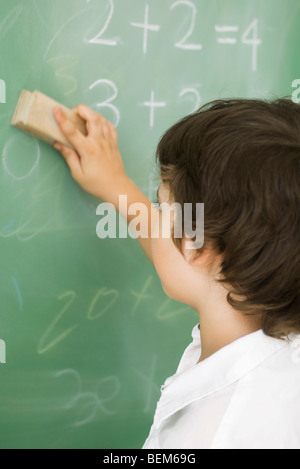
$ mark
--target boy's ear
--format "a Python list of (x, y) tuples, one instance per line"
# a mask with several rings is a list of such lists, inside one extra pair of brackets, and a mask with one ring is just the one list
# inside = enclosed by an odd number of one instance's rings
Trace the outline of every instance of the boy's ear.
[(216, 252), (211, 243), (204, 246), (200, 249), (192, 249), (188, 248), (190, 243), (190, 239), (183, 236), (181, 244), (182, 252), (187, 262), (192, 266), (201, 268), (205, 267), (209, 269), (215, 265), (215, 263), (220, 261), (220, 256)]

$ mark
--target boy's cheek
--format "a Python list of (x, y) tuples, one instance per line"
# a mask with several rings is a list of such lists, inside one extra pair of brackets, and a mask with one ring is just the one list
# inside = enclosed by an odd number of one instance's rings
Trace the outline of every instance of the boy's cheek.
[(151, 244), (153, 263), (162, 284), (163, 289), (168, 296), (172, 297), (172, 293), (173, 287), (175, 282), (173, 277), (176, 276), (177, 267), (176, 258), (176, 248), (173, 243), (172, 239), (160, 239), (162, 238), (154, 239), (152, 238)]
[(186, 261), (182, 254), (176, 248), (172, 239), (164, 239), (160, 238), (156, 239), (152, 238), (151, 245), (153, 263), (161, 282), (162, 287), (167, 296), (172, 299), (192, 306), (195, 294), (195, 289), (191, 287), (194, 276), (194, 271)]
[(165, 242), (166, 241), (159, 238), (155, 239), (156, 238), (152, 238), (151, 243), (151, 245), (153, 261), (154, 266), (161, 281), (163, 281), (165, 276), (168, 269), (168, 259), (167, 259), (165, 247), (164, 246)]

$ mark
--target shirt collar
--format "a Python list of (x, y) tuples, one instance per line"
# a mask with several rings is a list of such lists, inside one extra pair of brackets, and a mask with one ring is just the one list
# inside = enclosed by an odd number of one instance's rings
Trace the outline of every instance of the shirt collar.
[[(275, 339), (265, 335), (261, 329), (241, 338), (224, 347), (202, 362), (199, 363), (167, 380), (157, 407), (155, 418), (155, 425), (158, 426), (168, 417), (182, 408), (194, 401), (209, 395), (237, 381), (287, 344), (286, 340)], [(197, 332), (194, 327), (193, 335)]]

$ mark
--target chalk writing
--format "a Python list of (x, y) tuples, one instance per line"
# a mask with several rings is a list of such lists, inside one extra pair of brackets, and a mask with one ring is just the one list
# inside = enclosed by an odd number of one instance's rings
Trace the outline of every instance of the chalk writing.
[[(216, 32), (225, 34), (230, 33), (236, 33), (239, 31), (239, 27), (237, 26), (220, 26), (216, 25), (215, 28)], [(219, 35), (217, 38), (217, 42), (220, 44), (228, 44), (233, 45), (237, 43), (237, 38), (235, 37), (229, 37), (225, 35), (225, 37), (223, 36), (220, 37)]]
[[(10, 175), (13, 179), (18, 181), (23, 180), (27, 178), (34, 172), (37, 167), (39, 163), (40, 157), (40, 148), (39, 144), (37, 140), (31, 140), (33, 139), (28, 140), (28, 137), (22, 134), (18, 134), (10, 138), (4, 147), (2, 155), (2, 163), (6, 173)], [(36, 148), (34, 160), (31, 167), (25, 174), (21, 174), (19, 175), (15, 173), (15, 170), (11, 169), (9, 164), (9, 160), (15, 156), (16, 152), (14, 146), (16, 147), (24, 145), (26, 142), (30, 142), (33, 141)], [(15, 142), (19, 142), (19, 146), (17, 143)]]
[[(255, 72), (257, 71), (257, 52), (258, 46), (262, 44), (262, 40), (258, 38), (258, 21), (256, 18), (250, 25), (245, 32), (242, 37), (242, 43), (248, 45), (252, 46), (252, 71)], [(253, 37), (251, 38), (249, 37), (252, 31)]]
[(83, 391), (83, 381), (81, 376), (75, 369), (66, 369), (56, 373), (53, 377), (57, 378), (68, 377), (71, 382), (75, 383), (75, 392), (65, 404), (65, 409), (76, 408), (79, 414), (77, 419), (72, 425), (76, 427), (82, 426), (87, 424), (95, 419), (99, 411), (106, 415), (112, 415), (116, 413), (113, 409), (112, 411), (107, 404), (111, 403), (116, 398), (120, 391), (120, 382), (117, 376), (110, 376), (97, 380), (92, 391)]
[[(182, 37), (174, 43), (174, 47), (178, 48), (184, 51), (201, 51), (205, 48), (202, 44), (192, 41), (192, 37), (199, 28), (196, 22), (198, 13), (196, 2), (189, 0), (176, 0), (169, 8), (172, 12), (176, 9), (181, 7), (184, 12), (184, 8), (189, 15), (183, 15), (183, 24), (180, 29)], [(83, 43), (107, 46), (114, 46), (123, 45), (121, 38), (109, 38), (105, 37), (115, 14), (115, 5), (113, 0), (107, 0), (107, 8), (101, 11), (101, 17), (98, 18), (96, 23), (91, 27), (83, 39)], [(243, 34), (241, 40), (242, 44), (249, 45), (252, 47), (252, 71), (257, 72), (257, 55), (258, 47), (262, 44), (262, 40), (258, 36), (258, 19), (254, 19), (250, 24)], [(148, 53), (149, 32), (158, 33), (163, 29), (164, 25), (151, 23), (149, 19), (150, 13), (150, 8), (148, 2), (145, 6), (144, 19), (140, 22), (131, 21), (130, 26), (141, 29), (143, 33), (142, 50), (144, 55)], [(215, 30), (217, 43), (221, 45), (235, 45), (238, 41), (237, 34), (241, 28), (237, 25), (215, 25)], [(69, 18), (67, 22), (62, 25), (51, 40), (44, 55), (45, 60), (52, 45), (57, 38), (66, 26), (84, 12), (82, 11)], [(103, 25), (96, 34), (91, 36), (91, 32), (100, 21)], [(67, 64), (67, 69), (60, 69), (59, 74), (63, 74), (70, 69)], [(187, 24), (186, 30), (182, 34), (182, 29)], [(71, 80), (75, 80), (75, 78), (68, 75)], [(94, 8), (89, 8), (89, 10), (97, 10)]]
[(6, 84), (4, 80), (2, 79), (0, 79), (0, 102), (1, 104), (5, 104), (6, 102)]
[[(254, 19), (251, 23), (242, 36), (242, 42), (243, 44), (252, 46), (252, 71), (255, 72), (257, 71), (257, 52), (258, 46), (262, 45), (262, 40), (258, 38), (258, 19)], [(235, 25), (227, 26), (229, 25), (222, 26), (216, 25), (214, 30), (218, 33), (217, 40), (218, 44), (225, 45), (236, 45), (238, 41), (236, 35), (239, 31), (239, 26)], [(228, 36), (229, 32), (232, 35)]]
[(80, 17), (82, 17), (83, 12), (82, 11), (78, 11), (80, 12), (77, 12), (73, 15), (63, 24), (61, 26), (52, 38), (49, 43), (44, 54), (43, 59), (45, 61), (52, 46), (56, 40), (65, 28), (77, 18)]
[(23, 310), (23, 299), (22, 294), (17, 281), (15, 277), (12, 277), (13, 282), (15, 290), (17, 295), (18, 301), (19, 306), (21, 311)]
[(89, 43), (94, 44), (110, 46), (116, 46), (119, 42), (115, 39), (106, 39), (102, 37), (104, 35), (108, 28), (114, 13), (114, 5), (113, 0), (108, 0), (109, 2), (109, 10), (107, 18), (103, 27), (98, 33), (98, 34), (88, 41)]
[[(150, 128), (153, 128), (155, 124), (155, 110), (164, 108), (169, 104), (164, 101), (155, 101), (155, 94), (152, 89), (150, 97), (150, 100), (142, 103), (141, 106), (149, 108), (149, 124)], [(201, 95), (196, 87), (187, 87), (182, 90), (179, 94), (179, 98), (189, 97), (188, 98), (193, 101), (193, 105), (189, 112), (192, 113), (199, 109), (201, 102)]]
[(190, 112), (192, 113), (199, 109), (201, 102), (201, 96), (199, 92), (196, 88), (185, 88), (180, 92), (179, 97), (181, 98), (187, 95), (191, 96), (194, 102), (194, 105), (191, 111)]
[[(28, 228), (29, 223), (33, 221), (33, 215), (25, 226), (24, 224), (22, 227), (23, 228), (18, 231), (17, 235), (17, 239), (20, 241), (24, 242), (29, 241), (42, 233), (44, 233), (53, 227), (55, 216), (51, 217), (43, 224), (40, 223), (40, 227), (39, 225), (38, 228), (34, 227)], [(26, 230), (24, 229), (25, 227), (26, 225)]]
[(145, 55), (147, 53), (148, 41), (148, 31), (157, 32), (161, 29), (159, 25), (149, 24), (149, 7), (148, 3), (145, 7), (145, 10), (144, 23), (138, 23), (132, 22), (131, 25), (135, 27), (143, 29), (143, 51)]
[(20, 232), (30, 223), (31, 219), (29, 220), (27, 220), (24, 224), (12, 229), (13, 230), (9, 231), (14, 225), (15, 224), (15, 220), (12, 220), (6, 225), (4, 227), (0, 232), (0, 237), (5, 238), (7, 238), (12, 237), (16, 235)]
[(1, 21), (0, 26), (0, 40), (4, 39), (3, 38), (13, 26), (17, 21), (19, 17), (23, 10), (23, 5), (19, 4), (9, 12), (5, 18)]
[(48, 59), (46, 63), (52, 64), (55, 69), (55, 74), (58, 83), (63, 82), (65, 85), (66, 90), (64, 93), (65, 96), (68, 96), (73, 93), (77, 90), (78, 84), (77, 78), (70, 72), (75, 69), (73, 68), (78, 65), (78, 58), (73, 56), (57, 56)]
[(5, 364), (6, 362), (6, 345), (4, 341), (5, 340), (0, 339), (0, 363)]
[[(89, 308), (87, 312), (87, 317), (89, 320), (93, 320), (97, 319), (102, 316), (108, 310), (109, 310), (119, 297), (119, 292), (115, 289), (109, 289), (106, 287), (102, 287), (96, 294), (91, 303)], [(99, 301), (99, 300), (103, 301), (103, 296), (104, 298), (106, 297), (111, 298), (109, 302), (101, 308), (100, 308), (98, 312), (95, 312), (96, 306)]]
[(191, 11), (191, 21), (188, 30), (184, 36), (180, 41), (176, 42), (175, 47), (186, 50), (192, 50), (197, 51), (202, 50), (203, 46), (200, 44), (187, 43), (186, 41), (191, 37), (193, 33), (195, 28), (197, 11), (196, 7), (194, 3), (188, 0), (179, 0), (177, 1), (171, 5), (170, 9), (172, 10), (176, 7), (180, 5), (184, 5), (188, 7)]
[(1, 231), (5, 233), (7, 231), (14, 225), (15, 221), (13, 218), (12, 220), (11, 220), (3, 227)]
[(111, 103), (117, 98), (118, 94), (118, 89), (114, 82), (110, 80), (106, 79), (100, 79), (95, 81), (91, 86), (90, 84), (89, 90), (92, 90), (96, 87), (100, 86), (104, 86), (107, 90), (111, 92), (110, 96), (105, 100), (101, 102), (99, 102), (94, 105), (97, 109), (98, 110), (105, 108), (106, 108), (110, 109), (113, 113), (115, 118), (113, 123), (115, 127), (117, 127), (120, 121), (120, 112), (118, 108), (113, 104)]
[(153, 276), (149, 276), (144, 285), (142, 289), (139, 293), (133, 290), (130, 290), (130, 292), (136, 299), (133, 310), (131, 312), (132, 317), (136, 312), (142, 300), (154, 298), (152, 297), (154, 296), (148, 295), (146, 293), (153, 279)]
[(55, 327), (59, 322), (73, 303), (75, 299), (76, 295), (74, 291), (67, 291), (58, 298), (58, 300), (63, 300), (67, 298), (66, 304), (60, 311), (54, 319), (41, 338), (38, 345), (37, 351), (40, 355), (45, 353), (54, 347), (60, 342), (71, 334), (78, 326), (78, 324), (76, 324), (67, 329), (49, 342), (47, 343), (48, 337)]
[[(61, 330), (62, 326), (60, 324), (63, 320), (71, 307), (75, 307), (75, 300), (77, 299), (77, 295), (75, 291), (71, 290), (72, 291), (67, 291), (58, 297), (58, 301), (66, 300), (65, 304), (59, 312), (54, 318), (40, 340), (37, 349), (37, 354), (43, 354), (56, 347), (59, 343), (67, 338), (79, 326), (79, 322), (76, 322), (51, 340), (49, 337), (56, 328)], [(116, 302), (119, 296), (119, 291), (115, 289), (111, 289), (104, 286), (96, 292), (86, 310), (87, 312), (85, 318), (91, 321), (97, 320), (105, 314)]]
[(148, 107), (149, 107), (150, 111), (150, 127), (152, 128), (154, 125), (154, 110), (157, 108), (163, 108), (166, 106), (166, 102), (161, 102), (155, 101), (155, 98), (154, 91), (151, 91), (151, 94), (150, 101), (147, 101), (142, 104), (143, 106)]

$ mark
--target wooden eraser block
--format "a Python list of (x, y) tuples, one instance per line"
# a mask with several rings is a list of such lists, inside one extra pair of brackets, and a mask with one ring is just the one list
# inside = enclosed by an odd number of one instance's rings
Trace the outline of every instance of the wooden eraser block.
[(85, 135), (87, 134), (85, 121), (79, 117), (76, 113), (50, 98), (44, 94), (38, 91), (30, 92), (26, 90), (23, 90), (20, 95), (11, 123), (14, 126), (48, 143), (52, 144), (56, 141), (73, 148), (62, 133), (55, 119), (53, 112), (56, 107), (61, 107), (73, 124)]

